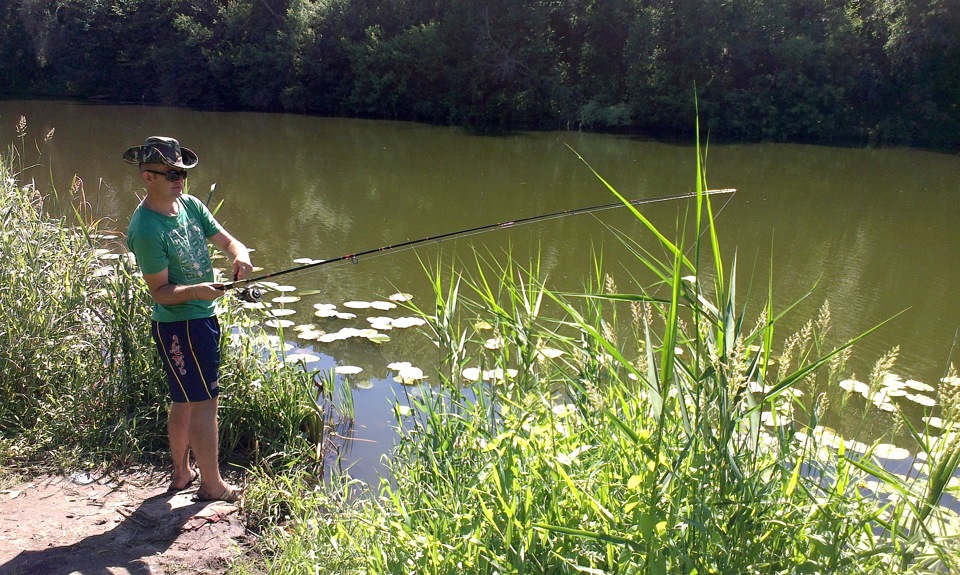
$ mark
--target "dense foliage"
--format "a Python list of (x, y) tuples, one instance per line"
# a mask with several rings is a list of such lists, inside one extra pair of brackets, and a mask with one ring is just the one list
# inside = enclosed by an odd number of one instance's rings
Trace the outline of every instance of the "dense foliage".
[(689, 136), (694, 90), (714, 140), (895, 144), (960, 150), (960, 2), (956, 0), (487, 0), (165, 0), (5, 0), (0, 7), (0, 94), (24, 96), (48, 95), (222, 109), (239, 109), (409, 120), (497, 129), (525, 128), (610, 130), (672, 138)]

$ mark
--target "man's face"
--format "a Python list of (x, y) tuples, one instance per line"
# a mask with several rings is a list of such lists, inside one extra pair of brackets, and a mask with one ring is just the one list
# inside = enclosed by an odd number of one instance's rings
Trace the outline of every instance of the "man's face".
[[(149, 163), (142, 166), (141, 171), (149, 192), (174, 199), (183, 193), (185, 185), (185, 180), (187, 171), (162, 164)], [(172, 177), (176, 181), (169, 181)]]

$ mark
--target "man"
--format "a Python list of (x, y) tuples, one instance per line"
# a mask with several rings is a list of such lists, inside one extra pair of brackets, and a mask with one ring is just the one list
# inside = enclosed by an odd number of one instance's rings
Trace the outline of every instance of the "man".
[(207, 246), (208, 241), (229, 255), (233, 262), (233, 278), (241, 279), (249, 275), (252, 269), (247, 248), (220, 225), (202, 202), (184, 193), (187, 171), (198, 164), (198, 155), (169, 137), (149, 137), (143, 145), (130, 148), (122, 155), (125, 162), (138, 165), (147, 193), (133, 214), (127, 233), (127, 244), (133, 253), (155, 303), (152, 314), (152, 334), (166, 370), (172, 402), (169, 412), (168, 431), (174, 470), (170, 490), (182, 490), (191, 485), (199, 475), (190, 465), (191, 450), (199, 468), (200, 484), (196, 495), (199, 500), (238, 501), (241, 491), (226, 483), (219, 472), (218, 455), (218, 395), (220, 327), (215, 312), (215, 301), (224, 294), (223, 286), (213, 283), (214, 273)]

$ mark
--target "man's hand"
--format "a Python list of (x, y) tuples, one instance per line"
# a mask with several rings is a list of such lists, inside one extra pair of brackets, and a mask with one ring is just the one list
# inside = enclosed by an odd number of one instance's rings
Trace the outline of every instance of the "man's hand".
[(249, 260), (248, 256), (245, 258), (238, 258), (233, 261), (233, 277), (234, 281), (244, 279), (250, 275), (253, 269), (253, 267)]

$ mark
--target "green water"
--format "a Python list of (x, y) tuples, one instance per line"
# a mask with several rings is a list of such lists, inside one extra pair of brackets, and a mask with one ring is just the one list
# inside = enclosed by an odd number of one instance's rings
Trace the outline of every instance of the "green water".
[[(189, 178), (192, 193), (205, 198), (215, 184), (214, 201), (225, 200), (218, 216), (225, 226), (255, 251), (254, 263), (269, 272), (294, 266), (297, 258), (325, 259), (472, 227), (609, 202), (615, 200), (572, 150), (576, 151), (614, 187), (631, 199), (692, 192), (695, 174), (694, 148), (621, 137), (570, 132), (476, 136), (457, 129), (404, 123), (261, 114), (198, 112), (163, 108), (0, 101), (0, 141), (18, 144), (14, 129), (21, 114), (27, 118), (27, 158), (35, 143), (43, 152), (29, 174), (46, 190), (52, 172), (58, 190), (69, 190), (71, 174), (81, 177), (86, 199), (111, 228), (125, 229), (141, 187), (135, 168), (120, 161), (122, 151), (152, 135), (172, 135), (199, 154), (200, 162)], [(905, 149), (877, 150), (762, 144), (710, 147), (706, 164), (710, 188), (738, 188), (735, 196), (714, 201), (727, 264), (737, 253), (740, 293), (752, 290), (749, 310), (763, 304), (772, 261), (776, 309), (807, 296), (776, 337), (780, 342), (829, 299), (836, 343), (907, 310), (857, 347), (850, 365), (863, 380), (880, 354), (900, 345), (899, 375), (936, 385), (950, 361), (959, 362), (954, 343), (960, 323), (957, 294), (960, 283), (960, 157)], [(414, 294), (416, 302), (427, 306), (431, 295), (420, 262), (472, 260), (472, 247), (502, 259), (508, 249), (521, 264), (537, 254), (551, 288), (576, 291), (590, 274), (592, 253), (602, 250), (604, 263), (622, 292), (630, 292), (630, 277), (643, 275), (609, 230), (615, 228), (643, 242), (646, 233), (626, 210), (619, 209), (553, 220), (333, 265), (278, 281), (322, 292), (294, 304), (296, 322), (322, 324), (330, 332), (346, 326), (367, 327), (365, 315), (406, 315), (398, 311), (354, 310), (359, 317), (353, 322), (312, 318), (313, 304), (379, 300), (399, 291)], [(411, 329), (381, 347), (362, 341), (298, 345), (322, 357), (315, 367), (360, 366), (365, 389), (356, 389), (358, 439), (350, 448), (361, 475), (371, 470), (391, 440), (391, 403), (404, 393), (387, 365), (400, 360), (426, 366), (437, 359), (428, 344)], [(694, 206), (691, 201), (644, 205), (643, 211), (669, 238)], [(50, 142), (41, 142), (52, 128), (56, 130)]]

